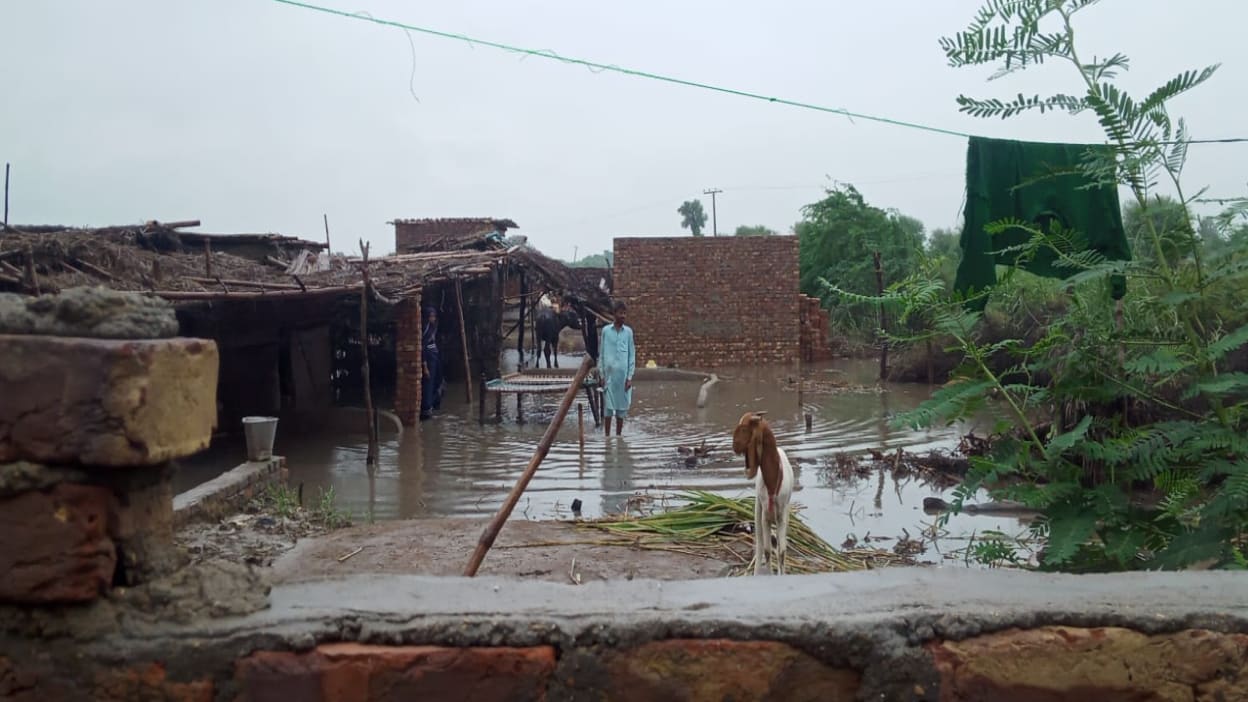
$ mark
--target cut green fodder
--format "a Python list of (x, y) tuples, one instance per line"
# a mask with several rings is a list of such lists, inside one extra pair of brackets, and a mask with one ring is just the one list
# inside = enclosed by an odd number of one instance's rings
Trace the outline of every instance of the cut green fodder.
[[(754, 497), (735, 499), (700, 491), (689, 491), (673, 496), (689, 504), (669, 511), (633, 518), (608, 518), (578, 523), (582, 527), (604, 531), (614, 535), (632, 538), (619, 544), (640, 548), (688, 554), (728, 562), (733, 575), (752, 574), (754, 565)], [(844, 550), (834, 548), (811, 530), (794, 510), (790, 516), (785, 572), (795, 574), (852, 571), (899, 565), (912, 565), (914, 560), (888, 551), (868, 548)]]

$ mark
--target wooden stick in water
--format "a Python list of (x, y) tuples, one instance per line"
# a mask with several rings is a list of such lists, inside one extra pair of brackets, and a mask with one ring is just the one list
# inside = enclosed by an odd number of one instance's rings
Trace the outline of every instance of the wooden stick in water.
[(361, 240), (363, 283), (360, 292), (360, 337), (362, 353), (362, 375), (364, 402), (367, 416), (368, 446), (366, 457), (366, 469), (369, 476), (374, 474), (379, 453), (378, 442), (371, 391), (369, 357), (368, 308), (368, 289), (369, 285), (368, 266), (369, 244)]
[(581, 455), (584, 455), (585, 436), (584, 415), (584, 402), (577, 402), (578, 416), (579, 449)]
[(528, 484), (553, 444), (559, 430), (586, 376), (594, 364), (594, 360), (587, 355), (583, 360), (579, 369), (564, 395), (557, 411), (541, 440), (532, 458), (498, 512), (484, 530), (464, 572), (465, 577), (475, 576), (486, 554), (493, 544), (507, 519), (515, 507)]
[(462, 280), (457, 277), (454, 282), (454, 289), (456, 300), (458, 323), (464, 365), (466, 397), (469, 407), (472, 403), (472, 383), (468, 380), (472, 377), (471, 370), (469, 352), (467, 344), (462, 287)]

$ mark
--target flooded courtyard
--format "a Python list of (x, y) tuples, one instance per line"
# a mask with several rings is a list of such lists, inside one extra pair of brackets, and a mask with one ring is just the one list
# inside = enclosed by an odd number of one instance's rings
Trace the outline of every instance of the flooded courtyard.
[[(849, 477), (834, 468), (837, 453), (867, 458), (871, 451), (951, 449), (972, 426), (958, 425), (925, 431), (893, 428), (891, 418), (918, 405), (931, 391), (926, 385), (874, 384), (874, 362), (845, 360), (806, 369), (806, 378), (837, 389), (822, 394), (806, 393), (801, 407), (791, 372), (780, 369), (724, 369), (710, 392), (706, 408), (697, 408), (698, 380), (639, 380), (623, 436), (604, 439), (585, 406), (585, 450), (579, 451), (576, 405), (513, 514), (512, 520), (548, 521), (573, 518), (573, 501), (580, 502), (580, 517), (591, 518), (677, 506), (673, 494), (694, 489), (736, 498), (753, 494), (740, 459), (731, 453), (730, 432), (744, 411), (765, 410), (779, 441), (794, 463), (797, 484), (793, 500), (801, 519), (833, 546), (849, 541), (890, 549), (898, 537), (927, 537), (929, 548), (916, 558), (926, 562), (960, 563), (969, 536), (991, 529), (1018, 536), (1027, 526), (1007, 515), (956, 515), (938, 532), (932, 529), (940, 517), (923, 513), (924, 497), (952, 498), (950, 488), (915, 476), (900, 478), (879, 469)], [(478, 422), (478, 408), (467, 404), (463, 385), (450, 385), (440, 414), (400, 434), (392, 423), (382, 420), (379, 466), (371, 482), (365, 466), (366, 442), (362, 413), (343, 409), (318, 431), (300, 431), (292, 424), (279, 424), (275, 452), (286, 457), (292, 485), (300, 486), (307, 502), (332, 489), (337, 508), (348, 511), (357, 522), (489, 516), (496, 511), (533, 454), (560, 400), (558, 394), (525, 396), (522, 423), (517, 421), (515, 396), (503, 396), (503, 422), (494, 424), (492, 397), (484, 426)], [(182, 491), (240, 462), (245, 453), (240, 438), (215, 442), (211, 449), (183, 463), (176, 488)], [(690, 468), (677, 448), (702, 445), (712, 448), (708, 457)], [(561, 366), (574, 369), (580, 358), (562, 357)], [(805, 430), (804, 414), (812, 414), (811, 432)], [(515, 367), (514, 352), (504, 361)]]

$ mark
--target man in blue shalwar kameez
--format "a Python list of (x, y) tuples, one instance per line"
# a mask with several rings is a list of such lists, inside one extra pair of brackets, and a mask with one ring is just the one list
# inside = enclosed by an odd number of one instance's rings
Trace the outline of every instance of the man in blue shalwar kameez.
[(613, 307), (614, 323), (603, 329), (599, 346), (599, 364), (604, 391), (604, 415), (607, 438), (611, 433), (611, 418), (615, 416), (616, 432), (617, 436), (621, 434), (624, 420), (631, 404), (632, 394), (632, 381), (635, 370), (635, 350), (633, 330), (625, 324), (627, 305), (622, 301), (617, 301)]

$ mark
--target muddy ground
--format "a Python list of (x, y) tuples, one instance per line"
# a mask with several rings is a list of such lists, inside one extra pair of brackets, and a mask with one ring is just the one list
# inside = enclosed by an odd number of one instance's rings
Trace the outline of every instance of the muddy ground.
[[(264, 511), (234, 515), (217, 523), (190, 525), (178, 533), (178, 540), (196, 563), (223, 560), (264, 568), (271, 583), (303, 581), (335, 576), (376, 573), (393, 574), (461, 575), (488, 519), (450, 518), (391, 521), (332, 529), (302, 513), (282, 518)], [(599, 580), (628, 580), (638, 577), (668, 580), (722, 577), (730, 565), (719, 559), (618, 545), (620, 538), (565, 522), (514, 520), (506, 524), (480, 569), (479, 574), (565, 582)]]
[[(514, 520), (507, 523), (477, 573), (483, 576), (502, 576), (563, 582), (644, 578), (667, 580), (710, 578), (725, 576), (729, 563), (716, 559), (609, 544), (619, 538), (564, 522)], [(272, 576), (274, 582), (289, 582), (368, 573), (448, 575), (461, 575), (488, 519), (440, 518), (377, 523), (339, 530), (316, 538), (302, 540), (273, 563)]]

